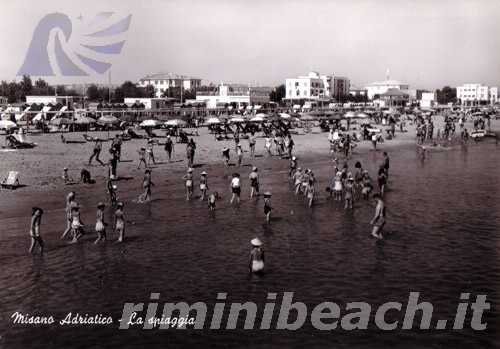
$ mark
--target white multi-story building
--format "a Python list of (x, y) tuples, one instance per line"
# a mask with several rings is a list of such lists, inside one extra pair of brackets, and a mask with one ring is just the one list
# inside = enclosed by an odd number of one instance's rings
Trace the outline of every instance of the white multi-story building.
[(369, 99), (373, 99), (376, 95), (380, 95), (385, 93), (391, 89), (403, 90), (405, 93), (409, 89), (409, 85), (396, 80), (390, 80), (389, 79), (382, 81), (374, 82), (365, 86), (365, 90), (367, 91), (367, 95)]
[(340, 97), (349, 93), (350, 82), (348, 78), (326, 75), (321, 75), (316, 72), (311, 72), (304, 76), (300, 76), (296, 78), (287, 78), (285, 81), (286, 94), (285, 98), (289, 100), (311, 100), (328, 99), (332, 97)]
[(437, 103), (436, 102), (436, 93), (434, 92), (422, 92), (420, 102), (420, 107), (425, 108), (430, 108), (434, 107)]
[(140, 79), (137, 86), (144, 87), (151, 85), (155, 88), (155, 96), (160, 97), (171, 87), (181, 87), (186, 90), (195, 89), (201, 86), (201, 79), (193, 77), (186, 76), (169, 73), (160, 73), (148, 75)]
[(457, 98), (463, 106), (464, 105), (471, 106), (475, 105), (488, 104), (488, 103), (493, 104), (498, 101), (498, 87), (489, 87), (481, 84), (475, 83), (469, 83), (457, 87)]

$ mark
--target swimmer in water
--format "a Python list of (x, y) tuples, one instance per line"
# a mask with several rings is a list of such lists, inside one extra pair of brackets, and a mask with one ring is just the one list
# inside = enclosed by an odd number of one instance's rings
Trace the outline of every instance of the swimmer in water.
[(186, 194), (186, 201), (189, 201), (191, 198), (193, 194), (193, 173), (192, 175), (193, 170), (192, 168), (188, 168), (186, 175), (183, 176), (183, 180), (185, 180)]
[(376, 203), (375, 213), (373, 219), (369, 222), (373, 226), (371, 235), (379, 239), (383, 239), (382, 232), (383, 228), (385, 224), (385, 218), (386, 214), (385, 205), (380, 194), (377, 193), (372, 196)]
[(259, 238), (255, 238), (251, 240), (252, 249), (250, 253), (249, 264), (249, 269), (250, 273), (262, 273), (264, 269), (264, 265), (265, 259), (264, 252), (262, 248), (262, 243)]
[(265, 192), (264, 195), (264, 213), (266, 217), (266, 222), (269, 223), (270, 221), (270, 217), (272, 209), (270, 200), (272, 195), (270, 192)]
[(114, 226), (114, 230), (118, 235), (119, 236), (117, 242), (123, 242), (124, 240), (125, 228), (125, 220), (123, 210), (124, 205), (122, 202), (118, 202), (116, 206), (117, 206), (115, 213)]
[(97, 238), (94, 242), (94, 244), (96, 244), (101, 241), (105, 242), (106, 238), (106, 230), (105, 226), (107, 225), (104, 221), (104, 212), (105, 204), (101, 202), (99, 202), (97, 206), (96, 221), (95, 229), (97, 234)]
[(43, 209), (36, 207), (32, 207), (32, 213), (30, 229), (31, 244), (29, 249), (29, 253), (33, 253), (34, 249), (38, 243), (40, 247), (40, 252), (43, 256), (44, 243), (40, 233), (40, 228), (41, 220), (43, 213)]
[(205, 199), (208, 188), (207, 172), (205, 171), (204, 170), (201, 174), (200, 181), (200, 185), (199, 183), (201, 196), (199, 201), (203, 201)]
[(250, 198), (253, 198), (254, 194), (257, 196), (259, 195), (259, 181), (258, 168), (254, 166), (252, 169), (252, 171), (249, 175), (250, 182), (251, 186), (251, 189)]

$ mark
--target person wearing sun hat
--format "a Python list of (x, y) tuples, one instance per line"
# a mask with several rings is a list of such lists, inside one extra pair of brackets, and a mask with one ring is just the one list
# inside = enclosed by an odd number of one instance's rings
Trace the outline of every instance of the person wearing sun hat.
[(205, 199), (208, 188), (207, 172), (206, 171), (202, 171), (204, 172), (201, 172), (200, 185), (199, 183), (201, 195), (200, 200), (201, 201), (203, 201)]
[(272, 194), (268, 191), (267, 190), (264, 194), (264, 213), (266, 217), (266, 222), (269, 223), (270, 221), (270, 217), (272, 209), (271, 204), (271, 198)]
[(94, 242), (94, 244), (96, 244), (101, 241), (105, 241), (106, 239), (106, 232), (105, 228), (106, 224), (104, 221), (104, 211), (105, 205), (103, 202), (99, 202), (97, 206), (96, 221), (95, 229), (97, 234), (97, 238)]
[(258, 196), (259, 194), (259, 181), (258, 168), (254, 166), (252, 169), (252, 171), (249, 175), (250, 185), (251, 183), (251, 189), (250, 198), (253, 198), (254, 194)]
[(251, 245), (252, 245), (252, 249), (250, 253), (249, 264), (249, 269), (251, 273), (262, 273), (264, 269), (264, 260), (265, 262), (264, 252), (262, 248), (263, 243), (262, 243), (260, 239), (256, 237), (250, 241)]

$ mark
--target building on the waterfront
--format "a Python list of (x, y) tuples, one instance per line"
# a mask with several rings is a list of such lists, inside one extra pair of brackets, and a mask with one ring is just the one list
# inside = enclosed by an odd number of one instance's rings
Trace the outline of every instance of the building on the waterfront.
[(163, 109), (173, 105), (173, 104), (175, 100), (174, 98), (137, 98), (131, 97), (133, 98), (124, 98), (124, 103), (128, 105), (129, 106), (136, 104), (143, 104), (146, 110), (147, 109)]
[(387, 79), (387, 80), (375, 82), (369, 84), (364, 87), (367, 91), (367, 95), (369, 99), (374, 99), (377, 95), (379, 96), (385, 93), (390, 90), (401, 90), (405, 93), (409, 89), (409, 85), (400, 81)]
[(270, 93), (272, 92), (272, 88), (268, 87), (255, 87), (239, 84), (225, 84), (221, 83), (214, 91), (199, 91), (196, 95), (196, 101), (206, 103), (207, 108), (212, 108), (223, 107), (226, 105), (236, 105), (237, 107), (255, 105), (259, 105), (267, 103), (270, 101)]
[(457, 98), (462, 105), (469, 106), (481, 105), (490, 104), (495, 104), (498, 100), (498, 87), (490, 87), (477, 83), (468, 83), (457, 87)]
[(397, 107), (403, 107), (407, 105), (409, 101), (409, 95), (402, 90), (394, 88), (395, 89), (390, 89), (383, 93), (379, 95), (378, 104), (381, 107), (386, 107), (390, 108)]
[(424, 92), (421, 94), (421, 98), (419, 99), (419, 103), (420, 107), (425, 108), (433, 108), (437, 103), (437, 97), (435, 92)]
[(321, 75), (317, 72), (309, 72), (308, 75), (285, 79), (285, 87), (286, 91), (285, 100), (287, 100), (295, 103), (301, 101), (328, 101), (333, 98), (339, 100), (344, 96), (349, 95), (350, 83), (349, 78), (332, 75)]
[(189, 90), (196, 89), (201, 86), (201, 80), (202, 79), (198, 78), (170, 73), (159, 73), (155, 74), (151, 74), (139, 79), (138, 86), (143, 87), (150, 85), (154, 87), (156, 97), (160, 97), (170, 88), (181, 87), (185, 90)]
[(350, 86), (349, 91), (349, 95), (353, 97), (366, 97), (367, 95), (367, 91), (365, 88), (361, 88), (354, 86)]
[(39, 96), (28, 95), (26, 98), (26, 103), (30, 105), (34, 103), (47, 105), (49, 103), (54, 105), (57, 104), (61, 104), (70, 108), (74, 107), (75, 103), (82, 103), (84, 99), (82, 96)]

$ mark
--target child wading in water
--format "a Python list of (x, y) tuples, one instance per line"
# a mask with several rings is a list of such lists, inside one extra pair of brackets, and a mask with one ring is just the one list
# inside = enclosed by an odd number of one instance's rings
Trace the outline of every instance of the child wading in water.
[(186, 201), (189, 201), (191, 198), (193, 194), (193, 173), (192, 175), (193, 170), (192, 168), (188, 168), (186, 175), (183, 176), (184, 181), (185, 179), (186, 195)]
[(201, 194), (200, 201), (202, 201), (205, 199), (208, 188), (207, 174), (208, 173), (204, 171), (201, 173), (200, 184), (200, 190)]
[(238, 203), (240, 203), (240, 196), (241, 192), (240, 181), (240, 175), (236, 173), (233, 173), (231, 183), (232, 196), (230, 202), (231, 205), (236, 197)]
[(76, 243), (81, 236), (83, 236), (83, 228), (84, 224), (81, 220), (79, 206), (76, 202), (73, 202), (71, 206), (71, 214), (72, 220), (71, 227), (73, 239), (72, 239), (71, 243)]
[(354, 179), (350, 173), (349, 173), (347, 181), (345, 187), (345, 194), (344, 198), (345, 200), (345, 204), (344, 208), (347, 209), (351, 209), (353, 208), (353, 204), (354, 184)]
[(272, 195), (270, 192), (265, 192), (264, 195), (264, 213), (266, 217), (266, 222), (269, 223), (270, 221), (270, 217), (272, 209), (270, 200)]
[(96, 221), (95, 229), (97, 234), (97, 238), (94, 242), (94, 244), (96, 244), (101, 241), (105, 241), (106, 239), (106, 227), (105, 229), (106, 224), (104, 221), (104, 212), (105, 204), (101, 202), (99, 202), (97, 206)]
[(123, 210), (124, 205), (122, 202), (118, 202), (120, 203), (117, 203), (117, 209), (115, 212), (114, 228), (115, 232), (119, 235), (117, 242), (123, 242), (124, 240), (125, 224), (125, 220)]
[(259, 238), (255, 238), (251, 240), (252, 249), (250, 253), (249, 265), (249, 269), (251, 273), (262, 273), (264, 269), (264, 262), (265, 258), (264, 256), (264, 252), (262, 248), (262, 243)]
[(40, 230), (41, 218), (43, 214), (43, 209), (36, 207), (32, 207), (32, 213), (30, 229), (31, 243), (29, 250), (29, 253), (32, 253), (37, 244), (40, 246), (40, 251), (43, 256), (44, 243), (40, 234)]
[(259, 183), (258, 168), (253, 166), (252, 171), (249, 175), (250, 182), (251, 186), (251, 189), (250, 198), (253, 198), (254, 194), (257, 196), (259, 195)]
[(215, 211), (216, 205), (216, 201), (218, 198), (218, 193), (216, 192), (212, 193), (208, 196), (208, 205), (209, 211)]
[(151, 170), (146, 168), (143, 183), (144, 192), (139, 197), (138, 202), (146, 202), (151, 200), (151, 187), (155, 185), (154, 184), (151, 179)]

